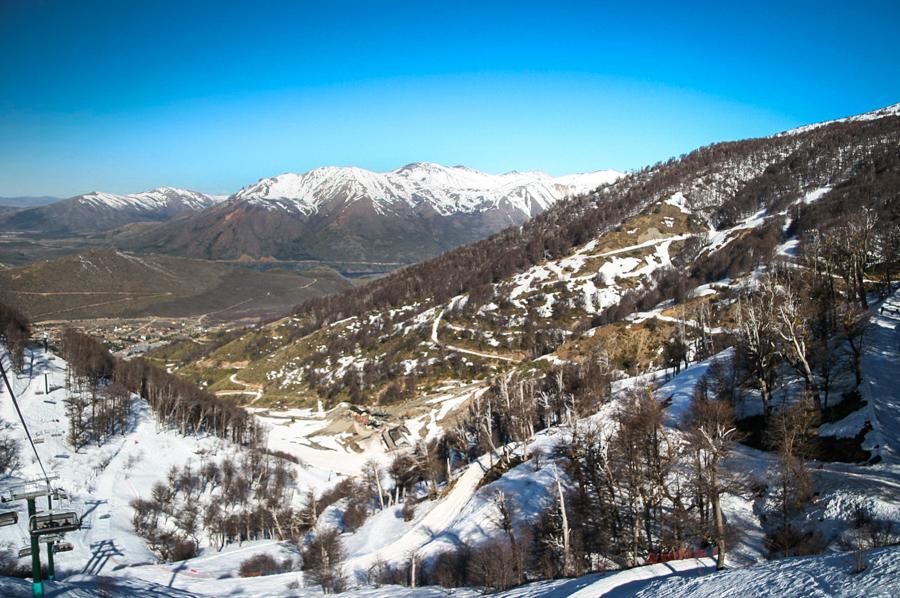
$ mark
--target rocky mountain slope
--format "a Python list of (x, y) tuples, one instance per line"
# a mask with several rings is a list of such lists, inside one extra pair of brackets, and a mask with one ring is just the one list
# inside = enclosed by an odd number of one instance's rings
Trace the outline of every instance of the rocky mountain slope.
[(100, 232), (132, 223), (167, 220), (186, 212), (198, 212), (214, 205), (221, 200), (212, 196), (193, 191), (168, 187), (161, 187), (148, 191), (124, 195), (101, 192), (92, 192), (49, 204), (23, 210), (0, 222), (0, 230), (71, 234)]
[(358, 168), (321, 168), (302, 174), (285, 174), (260, 181), (239, 191), (229, 201), (208, 210), (162, 226), (148, 227), (117, 236), (115, 243), (126, 247), (205, 258), (234, 259), (239, 257), (412, 263), (462, 244), (477, 240), (512, 225), (518, 225), (566, 197), (583, 193), (616, 180), (622, 174), (611, 171), (556, 177), (537, 172), (490, 175), (462, 167), (451, 168), (429, 163), (416, 163), (382, 175)]

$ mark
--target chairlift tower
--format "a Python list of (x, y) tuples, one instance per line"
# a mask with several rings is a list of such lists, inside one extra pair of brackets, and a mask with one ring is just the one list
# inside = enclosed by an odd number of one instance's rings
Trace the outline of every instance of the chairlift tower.
[[(50, 487), (50, 480), (58, 477), (51, 476), (47, 478), (28, 481), (9, 488), (0, 498), (0, 502), (4, 503), (23, 500), (27, 502), (30, 545), (19, 550), (19, 558), (31, 557), (32, 567), (32, 598), (43, 598), (44, 592), (40, 556), (40, 544), (45, 543), (47, 547), (48, 581), (55, 580), (55, 572), (54, 553), (73, 550), (72, 543), (62, 542), (65, 533), (80, 529), (81, 523), (78, 513), (68, 510), (53, 510), (53, 498), (66, 497), (64, 492)], [(0, 512), (0, 526), (15, 524), (18, 520), (18, 514), (13, 511)], [(36, 502), (42, 496), (47, 496), (47, 510), (38, 512)]]
[[(81, 521), (76, 511), (53, 511), (53, 498), (66, 501), (66, 494), (61, 490), (51, 488), (51, 480), (59, 479), (57, 475), (48, 475), (41, 460), (5, 370), (0, 359), (0, 377), (9, 393), (32, 449), (43, 474), (42, 478), (32, 480), (10, 487), (0, 498), (1, 503), (26, 500), (29, 519), (30, 546), (19, 551), (20, 559), (30, 555), (32, 563), (32, 598), (43, 598), (44, 592), (40, 559), (40, 541), (47, 543), (48, 565), (48, 580), (55, 580), (54, 553), (74, 549), (70, 542), (59, 544), (58, 540), (64, 533), (80, 529)], [(17, 523), (18, 515), (14, 512), (1, 512), (0, 517), (0, 526)], [(42, 496), (47, 496), (48, 508), (46, 512), (37, 512), (36, 500)], [(49, 392), (47, 379), (45, 374), (45, 391)]]

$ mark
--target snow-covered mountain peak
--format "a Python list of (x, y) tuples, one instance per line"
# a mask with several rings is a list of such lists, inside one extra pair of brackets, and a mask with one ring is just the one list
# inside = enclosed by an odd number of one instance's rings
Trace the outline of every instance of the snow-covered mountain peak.
[(237, 193), (234, 198), (271, 210), (281, 209), (307, 215), (342, 208), (358, 200), (367, 199), (381, 212), (402, 208), (422, 209), (429, 207), (442, 215), (483, 212), (505, 205), (527, 217), (532, 216), (567, 196), (585, 192), (603, 184), (612, 182), (624, 175), (610, 170), (557, 177), (541, 172), (511, 172), (493, 175), (462, 166), (449, 167), (430, 162), (415, 162), (386, 173), (378, 173), (356, 167), (320, 167), (304, 173), (287, 173), (261, 180)]
[(160, 187), (151, 190), (129, 194), (115, 194), (98, 191), (91, 192), (72, 198), (75, 203), (96, 208), (127, 209), (146, 211), (178, 211), (186, 209), (197, 211), (207, 208), (219, 202), (216, 198), (199, 192), (171, 187)]

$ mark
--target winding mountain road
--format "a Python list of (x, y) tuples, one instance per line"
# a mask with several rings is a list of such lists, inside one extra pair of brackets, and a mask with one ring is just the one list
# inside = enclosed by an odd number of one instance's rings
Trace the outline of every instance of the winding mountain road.
[(436, 316), (432, 326), (431, 340), (437, 345), (446, 349), (462, 353), (490, 359), (495, 359), (512, 363), (517, 363), (521, 360), (506, 356), (480, 352), (441, 342), (438, 337), (438, 333), (440, 322), (444, 314), (445, 310), (441, 309)]
[(263, 393), (263, 389), (261, 385), (248, 383), (238, 379), (236, 373), (232, 373), (229, 379), (231, 383), (241, 386), (248, 390), (221, 390), (215, 392), (216, 396), (250, 395), (254, 397), (247, 405), (252, 405), (260, 399)]

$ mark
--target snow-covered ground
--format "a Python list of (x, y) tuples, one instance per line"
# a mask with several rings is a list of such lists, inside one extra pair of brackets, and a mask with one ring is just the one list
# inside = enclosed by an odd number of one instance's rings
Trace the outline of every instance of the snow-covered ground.
[[(846, 553), (785, 559), (715, 573), (711, 559), (692, 559), (645, 566), (619, 572), (591, 574), (580, 578), (535, 582), (495, 594), (499, 598), (606, 598), (635, 596), (644, 598), (739, 597), (780, 598), (786, 596), (801, 598), (821, 598), (835, 596), (876, 598), (897, 596), (900, 586), (900, 547), (870, 550), (864, 554), (865, 570), (856, 573), (856, 556)], [(87, 597), (129, 595), (138, 597), (177, 596), (181, 597), (232, 596), (305, 597), (322, 595), (320, 590), (302, 586), (303, 580), (300, 572), (250, 578), (191, 575), (174, 567), (158, 567), (154, 573), (143, 576), (98, 577), (87, 575), (74, 575), (61, 582), (47, 582), (45, 588), (50, 596)], [(484, 595), (475, 589), (448, 590), (436, 587), (410, 588), (399, 586), (369, 587), (351, 589), (343, 595), (349, 598), (435, 598), (440, 597), (473, 598)], [(0, 577), (0, 592), (11, 598), (31, 596), (30, 584), (25, 580)], [(219, 558), (218, 571), (227, 571), (229, 564), (235, 565), (237, 555), (226, 554)], [(215, 561), (194, 563), (201, 567)]]
[[(60, 504), (60, 508), (70, 507), (81, 514), (85, 528), (66, 537), (74, 546), (74, 551), (58, 554), (57, 569), (99, 574), (126, 564), (154, 562), (155, 558), (132, 529), (130, 501), (137, 497), (146, 497), (154, 483), (161, 480), (171, 466), (195, 465), (212, 455), (224, 456), (230, 450), (227, 445), (213, 438), (185, 438), (171, 432), (159, 431), (147, 405), (139, 401), (133, 402), (128, 433), (114, 438), (102, 447), (88, 446), (75, 453), (65, 440), (68, 428), (64, 401), (67, 392), (64, 388), (65, 363), (57, 357), (34, 350), (34, 377), (29, 377), (30, 368), (26, 366), (24, 375), (10, 378), (32, 435), (41, 442), (35, 446), (49, 474), (60, 476), (54, 485), (66, 490), (71, 498), (69, 504)], [(20, 453), (23, 460), (22, 479), (40, 478), (40, 468), (24, 435), (8, 393), (5, 388), (0, 394), (0, 417), (10, 424), (20, 440)], [(19, 548), (28, 543), (25, 503), (12, 503), (6, 506), (19, 510), (19, 525), (0, 528), (0, 542)], [(49, 377), (50, 394), (44, 394), (43, 375), (46, 371)], [(5, 488), (16, 481), (7, 479), (0, 483)]]

